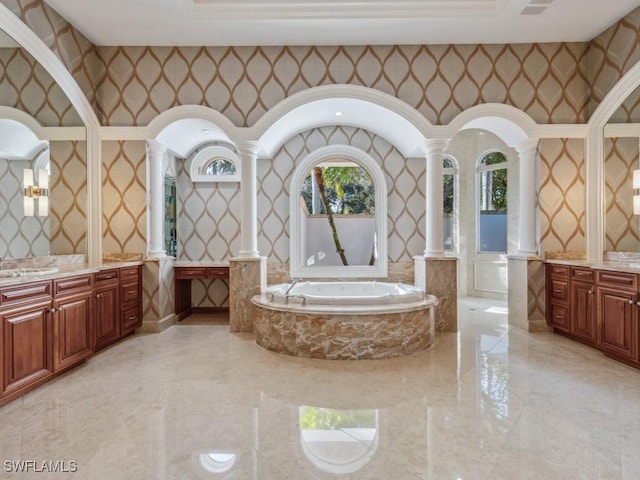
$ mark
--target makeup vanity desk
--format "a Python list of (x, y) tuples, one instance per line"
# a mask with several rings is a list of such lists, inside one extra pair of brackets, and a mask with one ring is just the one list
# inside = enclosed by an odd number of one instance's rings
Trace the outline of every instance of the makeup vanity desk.
[(191, 284), (192, 280), (206, 279), (213, 280), (218, 279), (229, 280), (229, 262), (224, 262), (179, 261), (174, 263), (175, 287), (175, 313), (180, 321), (192, 314), (195, 311), (199, 313), (229, 313), (229, 307), (216, 307), (194, 308), (191, 305)]

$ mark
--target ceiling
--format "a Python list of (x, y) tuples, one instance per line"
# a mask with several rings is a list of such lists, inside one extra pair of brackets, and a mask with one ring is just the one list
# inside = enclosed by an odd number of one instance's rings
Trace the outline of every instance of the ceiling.
[(556, 42), (588, 41), (640, 5), (639, 0), (347, 0), (127, 0), (44, 0), (97, 45), (177, 45), (181, 46), (302, 45), (449, 44)]

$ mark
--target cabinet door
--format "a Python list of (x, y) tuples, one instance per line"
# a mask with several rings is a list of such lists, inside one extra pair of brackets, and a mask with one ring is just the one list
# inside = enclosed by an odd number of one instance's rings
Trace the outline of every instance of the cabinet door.
[(94, 308), (95, 316), (95, 349), (100, 349), (116, 341), (120, 338), (120, 314), (118, 300), (118, 286), (116, 285), (111, 287), (102, 289), (96, 289)]
[(604, 287), (598, 287), (598, 307), (599, 335), (598, 342), (602, 350), (608, 354), (619, 358), (636, 362), (638, 358), (638, 334), (636, 297), (635, 293), (621, 291), (617, 289)]
[(595, 345), (597, 340), (595, 296), (595, 288), (593, 284), (574, 281), (571, 286), (572, 292), (572, 297), (571, 310), (572, 314), (571, 323), (571, 334), (583, 340), (588, 344)]
[(92, 349), (93, 328), (91, 323), (92, 315), (92, 292), (87, 292), (55, 300), (54, 331), (54, 370), (57, 371), (75, 364), (91, 355)]
[(2, 334), (3, 346), (1, 358), (2, 366), (2, 394), (6, 395), (52, 375), (53, 371), (52, 351), (51, 300), (36, 302), (29, 305), (6, 310), (0, 314), (0, 319), (2, 326)]

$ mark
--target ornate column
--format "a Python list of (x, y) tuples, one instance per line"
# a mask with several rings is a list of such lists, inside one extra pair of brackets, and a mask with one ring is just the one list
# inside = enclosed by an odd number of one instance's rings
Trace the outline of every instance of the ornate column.
[(232, 258), (230, 262), (230, 278), (229, 282), (230, 300), (230, 332), (252, 332), (255, 315), (255, 308), (251, 302), (253, 296), (259, 294), (266, 286), (266, 258), (259, 256), (257, 245), (257, 176), (256, 162), (260, 144), (256, 141), (244, 141), (238, 143), (241, 162), (241, 247), (237, 258)]
[(439, 303), (435, 310), (436, 332), (457, 332), (457, 279), (458, 259), (454, 257), (446, 257), (444, 253), (443, 224), (443, 165), (444, 153), (449, 143), (448, 139), (438, 138), (425, 141), (426, 171), (426, 228), (425, 233), (426, 247), (423, 255), (414, 257), (414, 281), (415, 285), (438, 298)]
[(537, 255), (536, 228), (536, 172), (538, 139), (528, 139), (515, 147), (519, 155), (519, 193), (520, 197), (519, 206), (518, 249), (520, 254), (533, 255)]
[(544, 300), (545, 282), (544, 263), (537, 255), (536, 214), (536, 180), (537, 150), (539, 139), (535, 138), (529, 138), (514, 147), (519, 155), (519, 201), (518, 224), (518, 254), (508, 256), (508, 302), (509, 306), (508, 321), (510, 326), (514, 326), (530, 332), (549, 330), (544, 318)]
[(259, 149), (259, 143), (255, 141), (246, 141), (239, 144), (239, 151), (241, 159), (241, 208), (242, 212), (241, 219), (241, 247), (238, 256), (241, 258), (259, 258), (259, 254), (257, 246), (257, 190), (256, 167), (257, 154)]
[(442, 190), (444, 153), (449, 143), (449, 139), (430, 139), (425, 142), (426, 168), (426, 224), (425, 235), (426, 245), (424, 254), (431, 257), (444, 255), (443, 224), (443, 194)]
[(147, 200), (149, 207), (148, 232), (149, 236), (148, 243), (148, 257), (153, 258), (159, 258), (166, 257), (166, 252), (164, 246), (164, 184), (163, 161), (167, 148), (164, 144), (153, 140), (147, 140), (147, 177), (148, 181)]

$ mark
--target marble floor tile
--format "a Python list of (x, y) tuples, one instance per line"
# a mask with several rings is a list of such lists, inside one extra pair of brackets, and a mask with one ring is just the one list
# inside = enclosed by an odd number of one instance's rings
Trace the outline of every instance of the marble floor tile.
[[(508, 326), (505, 301), (461, 298), (458, 306), (459, 332), (438, 334), (434, 348), (407, 357), (382, 360), (338, 361), (287, 357), (257, 347), (251, 334), (232, 334), (220, 317), (193, 316), (159, 334), (138, 334), (106, 349), (73, 370), (0, 409), (0, 479), (86, 479), (349, 480), (452, 480), (585, 479), (634, 480), (640, 477), (640, 371), (608, 359), (595, 350), (550, 333), (530, 334)], [(76, 473), (16, 472), (7, 467), (22, 461), (75, 463)]]

